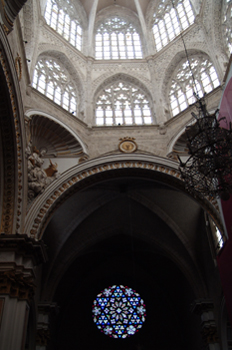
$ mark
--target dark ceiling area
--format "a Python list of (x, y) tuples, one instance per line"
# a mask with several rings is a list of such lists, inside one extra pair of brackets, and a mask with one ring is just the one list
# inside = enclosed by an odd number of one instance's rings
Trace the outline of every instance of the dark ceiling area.
[[(200, 336), (200, 316), (190, 313), (191, 305), (198, 297), (205, 297), (207, 288), (201, 280), (207, 268), (207, 275), (213, 275), (213, 264), (205, 230), (204, 214), (202, 208), (185, 193), (161, 183), (147, 179), (125, 178), (107, 180), (73, 194), (56, 212), (47, 227), (44, 236), (44, 241), (48, 248), (49, 260), (43, 271), (43, 295), (45, 300), (53, 300), (59, 306), (59, 313), (54, 319), (50, 344), (47, 350), (73, 350), (79, 348), (86, 350), (95, 347), (103, 350), (114, 349), (145, 350), (155, 348), (160, 349), (193, 350), (202, 348)], [(97, 295), (104, 289), (115, 284), (128, 286), (137, 291), (146, 304), (147, 316), (143, 326), (136, 334), (124, 339), (114, 339), (102, 333), (93, 322), (92, 311), (92, 304)], [(215, 288), (214, 283), (210, 288)]]
[[(193, 347), (199, 345), (198, 341), (200, 321), (198, 317), (190, 313), (190, 305), (194, 299), (194, 295), (185, 278), (173, 262), (161, 255), (156, 251), (151, 252), (148, 246), (142, 241), (129, 236), (119, 234), (95, 245), (91, 250), (75, 261), (66, 273), (60, 283), (54, 298), (60, 307), (60, 311), (57, 320), (52, 339), (55, 339), (52, 349), (75, 349), (79, 347), (83, 349), (91, 349), (95, 347), (102, 349), (150, 349), (154, 347), (161, 349), (182, 349), (189, 348), (189, 338), (195, 343)], [(92, 319), (92, 304), (98, 293), (105, 288), (115, 284), (123, 284), (135, 289), (141, 296), (146, 304), (147, 316), (143, 327), (134, 335), (126, 339), (113, 339), (102, 333), (97, 328)], [(196, 337), (192, 337), (191, 330), (193, 329)]]

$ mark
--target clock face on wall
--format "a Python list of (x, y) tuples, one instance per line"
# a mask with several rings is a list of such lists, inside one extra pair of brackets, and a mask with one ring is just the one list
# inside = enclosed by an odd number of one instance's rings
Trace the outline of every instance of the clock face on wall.
[(126, 286), (120, 285), (113, 285), (113, 286), (106, 288), (100, 293), (97, 296), (93, 303), (92, 309), (93, 319), (99, 330), (109, 336), (115, 338), (126, 338), (136, 333), (142, 326), (145, 320), (146, 314), (146, 310), (144, 302), (136, 291)]

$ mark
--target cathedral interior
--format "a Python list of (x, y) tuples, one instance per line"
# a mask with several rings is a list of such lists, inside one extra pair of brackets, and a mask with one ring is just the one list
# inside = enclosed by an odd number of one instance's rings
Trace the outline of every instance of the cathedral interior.
[(232, 70), (231, 66), (232, 34), (232, 0), (3, 0), (0, 4), (0, 237), (0, 350), (87, 350), (95, 348), (105, 350), (170, 350), (227, 350), (232, 349), (232, 249), (230, 238), (232, 234), (231, 197), (212, 196), (186, 188), (179, 164), (189, 158), (187, 129), (194, 126), (197, 100), (205, 99), (208, 113), (214, 113), (218, 108), (229, 134), (232, 120)]

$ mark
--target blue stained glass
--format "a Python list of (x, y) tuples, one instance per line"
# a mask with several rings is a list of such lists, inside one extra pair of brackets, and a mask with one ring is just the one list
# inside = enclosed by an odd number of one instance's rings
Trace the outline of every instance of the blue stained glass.
[(126, 286), (121, 285), (119, 286), (114, 285), (111, 287), (106, 288), (100, 293), (99, 293), (93, 303), (92, 311), (93, 313), (93, 320), (101, 331), (108, 336), (115, 338), (126, 338), (136, 333), (141, 328), (146, 316), (146, 311), (144, 302), (136, 291)]

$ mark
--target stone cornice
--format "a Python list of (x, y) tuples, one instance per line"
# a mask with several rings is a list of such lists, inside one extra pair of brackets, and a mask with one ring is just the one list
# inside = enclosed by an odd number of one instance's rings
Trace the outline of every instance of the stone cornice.
[(24, 257), (24, 258), (28, 258), (32, 260), (32, 261), (35, 266), (45, 262), (47, 261), (47, 255), (46, 248), (43, 242), (44, 241), (37, 241), (33, 238), (29, 237), (25, 234), (7, 234), (1, 233), (0, 236), (0, 251), (3, 252), (10, 252), (14, 251), (15, 253)]

